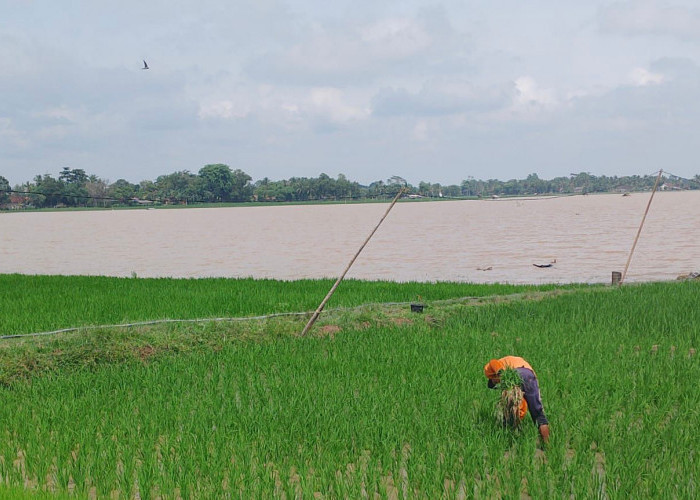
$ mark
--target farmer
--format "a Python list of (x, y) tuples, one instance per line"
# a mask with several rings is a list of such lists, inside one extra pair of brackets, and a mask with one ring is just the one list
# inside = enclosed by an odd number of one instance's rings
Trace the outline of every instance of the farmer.
[[(523, 381), (522, 388), (526, 405), (533, 421), (538, 427), (539, 433), (545, 445), (549, 439), (549, 430), (548, 421), (545, 415), (542, 403), (537, 379), (534, 371), (528, 362), (521, 357), (513, 356), (506, 356), (502, 358), (490, 360), (484, 367), (484, 373), (488, 380), (488, 387), (492, 389), (500, 382), (500, 372), (508, 367), (516, 370), (520, 375)], [(521, 412), (521, 419), (525, 413)]]

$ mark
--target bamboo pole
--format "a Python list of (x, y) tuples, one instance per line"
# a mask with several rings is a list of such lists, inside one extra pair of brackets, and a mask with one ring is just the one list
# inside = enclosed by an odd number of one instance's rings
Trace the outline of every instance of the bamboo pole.
[(352, 258), (340, 276), (336, 281), (316, 310), (311, 317), (301, 333), (302, 337), (308, 332), (315, 322), (325, 306), (359, 255), (392, 209), (401, 195), (404, 191), (404, 188), (401, 188), (382, 217), (356, 253)]
[(664, 170), (660, 170), (655, 183), (645, 211), (641, 222), (636, 235), (634, 242), (629, 254), (623, 273), (619, 282), (620, 286), (624, 282), (632, 257), (634, 251), (640, 235), (647, 215), (652, 201), (661, 177)]

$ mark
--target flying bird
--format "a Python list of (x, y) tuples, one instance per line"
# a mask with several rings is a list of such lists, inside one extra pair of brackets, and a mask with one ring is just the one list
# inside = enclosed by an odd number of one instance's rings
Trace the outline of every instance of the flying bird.
[(146, 61), (144, 59), (143, 61), (144, 65), (142, 69), (145, 70), (146, 70), (150, 69)]

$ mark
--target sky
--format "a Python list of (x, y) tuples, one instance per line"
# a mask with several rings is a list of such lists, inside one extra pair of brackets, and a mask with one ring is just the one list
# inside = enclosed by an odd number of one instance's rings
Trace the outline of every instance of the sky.
[(578, 0), (383, 0), (236, 1), (122, 0), (118, 2), (34, 0), (0, 0), (0, 173), (14, 185), (32, 180), (38, 174), (58, 175), (62, 168), (81, 169), (111, 182), (122, 178), (134, 183), (182, 170), (196, 173), (206, 164), (224, 163), (258, 180), (341, 175), (364, 184), (398, 175), (414, 185), (422, 181), (455, 185), (466, 179), (522, 179), (533, 173), (545, 179), (586, 171), (594, 175), (652, 175), (660, 169), (687, 178), (700, 172), (700, 4), (695, 0), (582, 1)]

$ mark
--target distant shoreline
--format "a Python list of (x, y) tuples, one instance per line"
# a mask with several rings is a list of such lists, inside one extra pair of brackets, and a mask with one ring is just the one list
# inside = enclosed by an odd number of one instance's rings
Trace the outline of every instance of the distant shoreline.
[[(121, 205), (106, 207), (63, 207), (41, 208), (0, 208), (0, 213), (71, 212), (129, 210), (137, 210), (211, 208), (271, 207), (286, 206), (363, 204), (389, 203), (393, 199), (392, 195), (380, 198), (294, 201), (258, 201), (236, 202), (206, 203), (171, 204), (155, 203), (151, 205)], [(623, 196), (650, 193), (651, 189), (643, 191), (618, 192), (567, 193), (563, 194), (523, 195), (506, 195), (451, 197), (428, 197), (424, 196), (416, 197), (405, 196), (399, 199), (399, 203), (415, 203), (461, 201), (535, 201), (584, 196), (610, 195)], [(691, 190), (664, 191), (677, 193)]]

